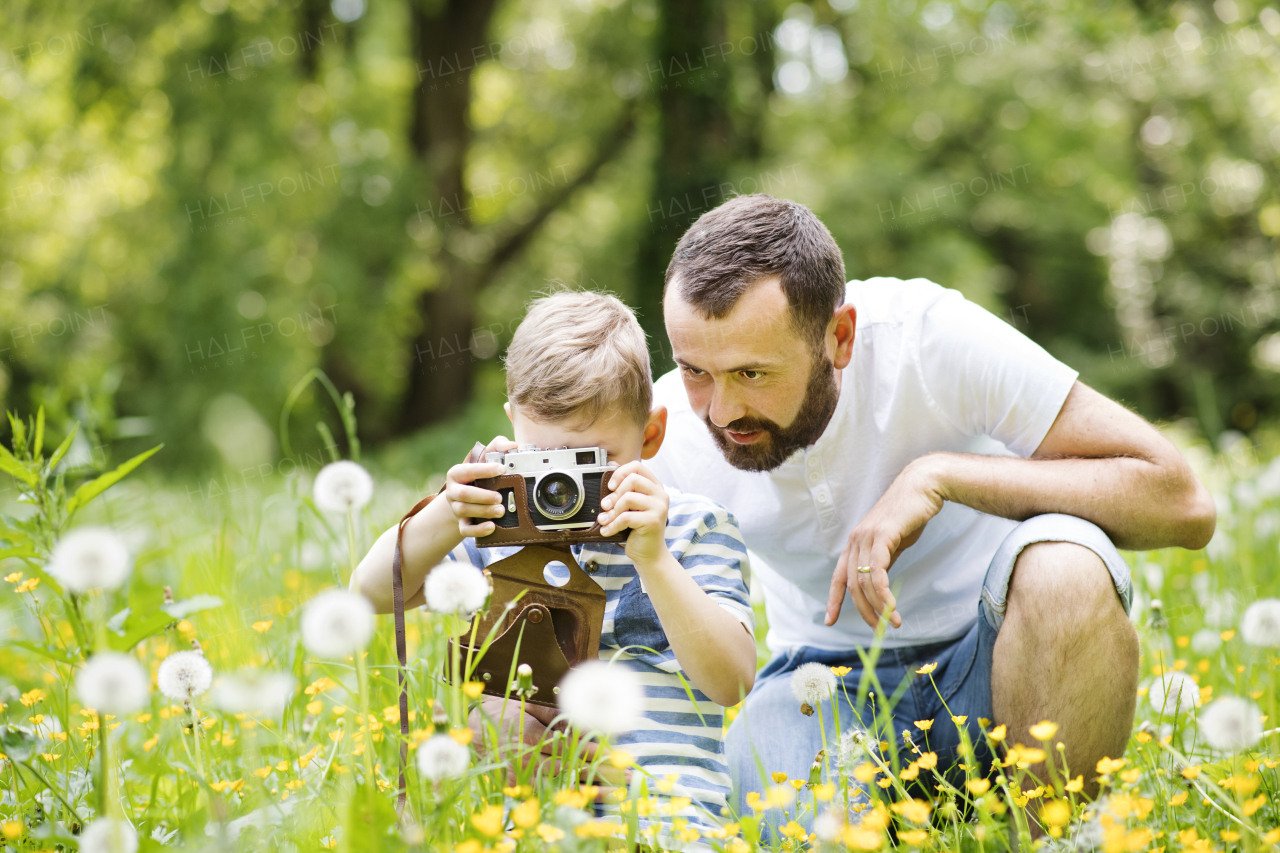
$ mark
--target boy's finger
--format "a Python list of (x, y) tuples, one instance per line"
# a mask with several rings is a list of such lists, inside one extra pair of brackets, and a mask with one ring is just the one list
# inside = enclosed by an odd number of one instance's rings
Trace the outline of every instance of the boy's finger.
[(451, 502), (482, 505), (486, 506), (499, 504), (502, 498), (499, 492), (459, 483), (452, 483), (446, 489), (446, 496)]
[(469, 523), (468, 521), (459, 521), (459, 530), (464, 536), (473, 537), (483, 537), (489, 535), (495, 530), (496, 526), (493, 522), (483, 522), (476, 524)]
[(626, 477), (637, 469), (641, 464), (637, 461), (633, 461), (625, 464), (614, 469), (609, 481), (609, 488), (612, 490), (617, 490), (619, 485)]

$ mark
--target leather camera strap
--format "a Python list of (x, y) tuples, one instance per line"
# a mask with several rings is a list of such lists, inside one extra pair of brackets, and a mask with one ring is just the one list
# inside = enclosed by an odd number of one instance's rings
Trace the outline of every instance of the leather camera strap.
[(419, 501), (401, 520), (398, 527), (392, 564), (394, 613), (397, 657), (398, 661), (399, 715), (400, 728), (397, 803), (397, 814), (402, 814), (405, 806), (407, 793), (405, 772), (408, 756), (409, 720), (407, 682), (407, 654), (402, 567), (402, 541), (404, 528), (407, 522), (436, 498), (438, 494), (429, 496)]

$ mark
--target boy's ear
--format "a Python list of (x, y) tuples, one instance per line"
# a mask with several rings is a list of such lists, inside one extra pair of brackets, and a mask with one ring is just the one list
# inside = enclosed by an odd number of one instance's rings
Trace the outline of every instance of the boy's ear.
[(514, 425), (514, 421), (513, 412), (510, 402), (505, 402), (503, 405), (504, 411), (510, 422)]
[(655, 456), (659, 450), (665, 437), (668, 414), (666, 406), (658, 405), (651, 411), (644, 429), (641, 459), (649, 459)]

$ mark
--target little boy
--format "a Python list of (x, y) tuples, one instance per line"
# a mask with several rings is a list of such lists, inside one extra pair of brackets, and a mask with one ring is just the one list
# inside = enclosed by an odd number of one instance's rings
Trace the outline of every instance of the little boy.
[[(599, 446), (617, 466), (609, 481), (614, 493), (604, 499), (599, 520), (604, 536), (631, 529), (625, 544), (596, 543), (573, 545), (575, 559), (607, 593), (599, 656), (639, 673), (645, 688), (642, 727), (610, 740), (625, 750), (674, 797), (688, 797), (692, 804), (662, 821), (684, 818), (696, 829), (712, 825), (706, 815), (720, 816), (730, 785), (721, 739), (722, 706), (734, 705), (752, 686), (755, 668), (754, 620), (745, 585), (746, 549), (733, 516), (710, 499), (666, 489), (642, 463), (657, 453), (665, 435), (666, 409), (652, 406), (652, 385), (646, 339), (632, 312), (615, 297), (588, 292), (563, 292), (535, 300), (515, 333), (506, 358), (508, 402), (505, 406), (516, 440), (497, 437), (485, 450), (502, 452), (527, 443), (542, 448)], [(406, 608), (423, 604), (425, 575), (444, 559), (462, 560), (483, 568), (517, 549), (476, 547), (474, 538), (490, 535), (503, 511), (498, 493), (471, 485), (475, 480), (504, 473), (497, 463), (462, 463), (449, 470), (445, 493), (406, 524), (403, 541), (403, 574)], [(391, 559), (395, 528), (380, 538), (356, 572), (354, 584), (383, 612), (391, 610)]]

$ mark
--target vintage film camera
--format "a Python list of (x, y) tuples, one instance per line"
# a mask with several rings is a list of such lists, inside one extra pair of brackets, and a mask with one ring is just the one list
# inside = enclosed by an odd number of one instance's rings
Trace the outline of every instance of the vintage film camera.
[[(493, 592), (487, 611), (476, 614), (476, 638), (485, 638), (497, 623), (497, 635), (476, 667), (476, 676), (485, 684), (485, 693), (503, 695), (508, 678), (523, 662), (531, 666), (535, 691), (529, 702), (554, 708), (558, 683), (574, 664), (597, 657), (605, 607), (605, 593), (574, 560), (569, 544), (587, 542), (625, 542), (629, 530), (609, 537), (601, 536), (597, 520), (601, 499), (609, 494), (608, 479), (615, 467), (607, 461), (607, 451), (600, 447), (544, 449), (525, 444), (512, 452), (484, 454), (485, 461), (503, 464), (505, 474), (475, 481), (475, 486), (499, 492), (506, 513), (495, 521), (495, 532), (474, 541), (480, 547), (523, 545), (522, 550), (489, 566)], [(568, 569), (568, 583), (553, 585), (543, 572), (552, 563), (561, 563)], [(457, 639), (464, 654), (469, 650), (464, 637)], [(506, 605), (523, 591), (523, 595), (509, 611)]]

